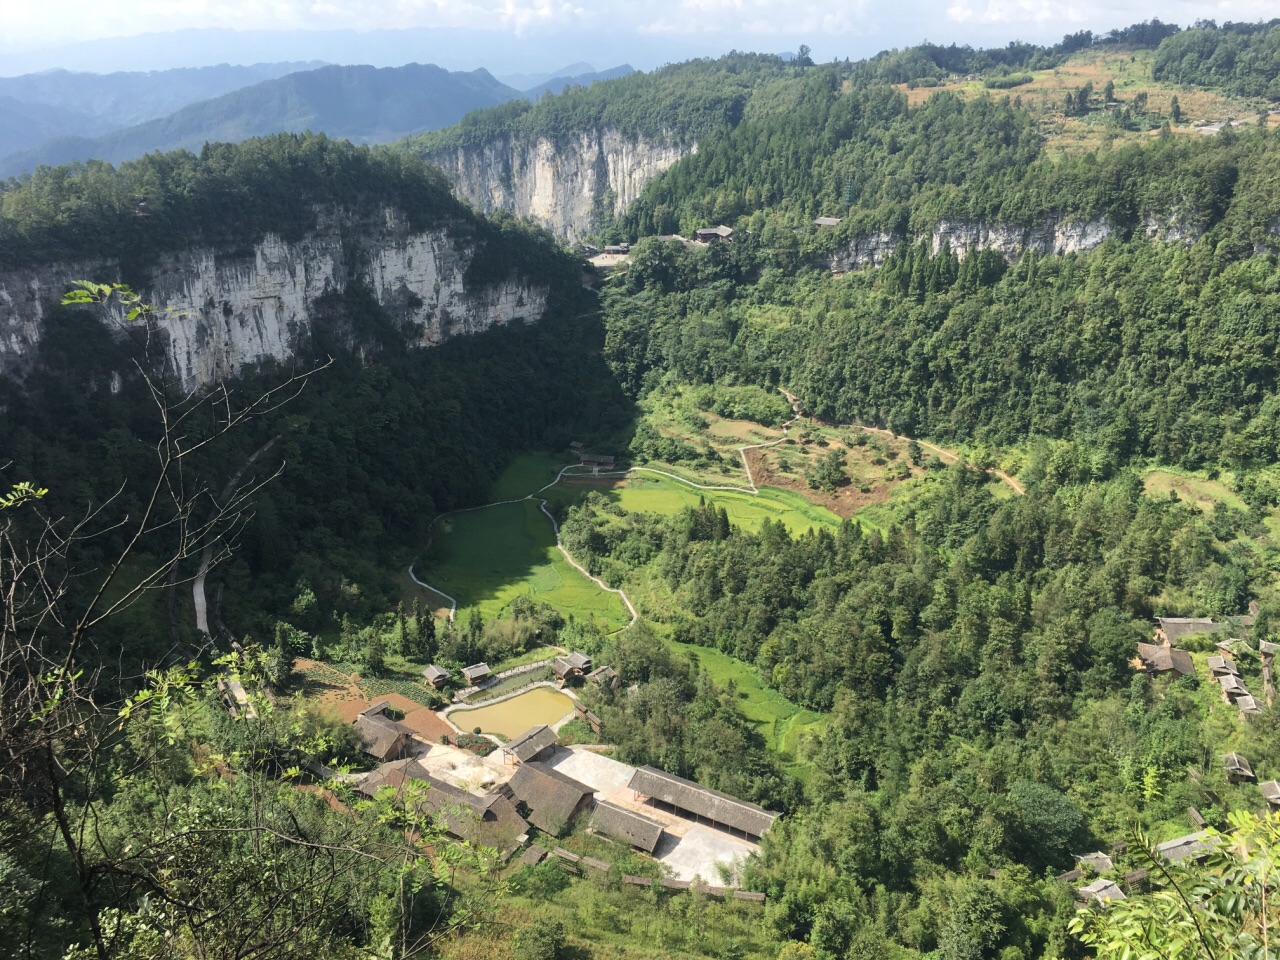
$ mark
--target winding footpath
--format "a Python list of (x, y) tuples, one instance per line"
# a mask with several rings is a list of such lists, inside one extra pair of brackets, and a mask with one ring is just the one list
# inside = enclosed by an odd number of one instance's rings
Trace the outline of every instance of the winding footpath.
[[(744, 467), (749, 486), (713, 485), (701, 484), (674, 473), (650, 467), (635, 466), (619, 471), (578, 473), (579, 465), (570, 464), (562, 468), (553, 480), (535, 492), (521, 498), (496, 501), (479, 506), (450, 511), (437, 517), (435, 523), (453, 515), (481, 510), (500, 505), (536, 501), (540, 509), (552, 524), (557, 548), (571, 566), (603, 590), (616, 595), (622, 600), (630, 615), (629, 627), (638, 620), (638, 612), (624, 590), (608, 586), (603, 580), (593, 575), (573, 557), (563, 544), (559, 524), (547, 507), (548, 501), (537, 495), (557, 485), (565, 476), (624, 478), (635, 473), (647, 473), (670, 479), (699, 490), (714, 492), (733, 492), (759, 497), (760, 491), (755, 482), (747, 455), (748, 451), (772, 447), (784, 443), (788, 438), (790, 427), (803, 416), (797, 398), (787, 390), (780, 390), (792, 407), (793, 416), (780, 426), (783, 436), (770, 442), (743, 445), (736, 448)], [(414, 583), (444, 598), (450, 604), (449, 621), (455, 621), (459, 601), (439, 588), (420, 579), (411, 564), (407, 572)], [(960, 459), (957, 454), (925, 441), (915, 441), (945, 462), (954, 463)], [(997, 477), (1019, 495), (1025, 495), (1025, 489), (1010, 475), (994, 468), (988, 468), (988, 472)], [(894, 439), (911, 439), (881, 428), (862, 427), (865, 431)]]

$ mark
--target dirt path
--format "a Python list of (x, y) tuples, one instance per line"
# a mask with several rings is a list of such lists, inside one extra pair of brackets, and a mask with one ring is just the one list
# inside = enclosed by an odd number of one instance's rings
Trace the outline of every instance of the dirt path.
[[(956, 453), (937, 446), (929, 442), (921, 440), (915, 440), (921, 447), (935, 454), (946, 463), (956, 463), (960, 458)], [(1008, 474), (995, 468), (987, 468), (987, 472), (995, 476), (1007, 485), (1018, 495), (1025, 495), (1026, 491), (1018, 481)], [(911, 437), (895, 434), (891, 431), (884, 429), (859, 425), (862, 430), (892, 439), (904, 439), (911, 442)]]

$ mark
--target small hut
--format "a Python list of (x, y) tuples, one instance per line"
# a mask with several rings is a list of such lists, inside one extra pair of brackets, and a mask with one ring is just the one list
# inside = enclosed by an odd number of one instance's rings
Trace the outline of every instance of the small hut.
[(1236, 753), (1228, 753), (1223, 758), (1229, 782), (1238, 783), (1255, 780), (1255, 776), (1248, 760)]
[(469, 684), (475, 686), (485, 681), (491, 677), (491, 671), (489, 666), (485, 661), (477, 664), (469, 666), (463, 668), (463, 676)]
[(432, 687), (436, 689), (440, 689), (447, 685), (452, 676), (449, 671), (435, 664), (430, 664), (423, 672), (423, 676)]

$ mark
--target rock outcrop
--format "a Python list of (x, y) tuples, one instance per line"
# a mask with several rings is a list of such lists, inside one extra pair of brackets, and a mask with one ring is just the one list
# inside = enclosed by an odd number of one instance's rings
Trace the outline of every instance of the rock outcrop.
[[(292, 243), (269, 233), (249, 249), (238, 251), (198, 246), (167, 253), (153, 265), (149, 282), (139, 292), (162, 313), (158, 325), (166, 340), (169, 364), (190, 392), (265, 359), (284, 361), (297, 354), (307, 341), (324, 298), (362, 283), (415, 345), (428, 346), (518, 319), (538, 320), (545, 310), (549, 288), (513, 272), (507, 279), (478, 287), (466, 284), (465, 275), (475, 251), (444, 228), (415, 232), (399, 212), (386, 208), (377, 222), (359, 222), (336, 213), (322, 218), (314, 231)], [(120, 279), (120, 262), (105, 258), (96, 261), (53, 263), (27, 269), (0, 271), (0, 375), (18, 375), (34, 360), (48, 310), (78, 278), (107, 282)]]
[(427, 154), (426, 159), (442, 168), (454, 188), (455, 194), (486, 214), (502, 209), (520, 217), (529, 216), (555, 234), (573, 242), (591, 231), (605, 213), (622, 214), (650, 181), (697, 148), (695, 144), (681, 144), (674, 140), (655, 142), (628, 137), (610, 128), (567, 136), (558, 142), (547, 138), (527, 140), (505, 134), (476, 145), (459, 147)]

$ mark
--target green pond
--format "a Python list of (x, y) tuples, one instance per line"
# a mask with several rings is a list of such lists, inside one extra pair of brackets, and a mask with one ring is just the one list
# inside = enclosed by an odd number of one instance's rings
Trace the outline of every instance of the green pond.
[(548, 687), (537, 687), (498, 703), (469, 709), (452, 711), (448, 716), (460, 729), (470, 731), (479, 726), (483, 732), (497, 734), (512, 740), (532, 727), (542, 724), (553, 725), (574, 710), (574, 700), (563, 693)]

